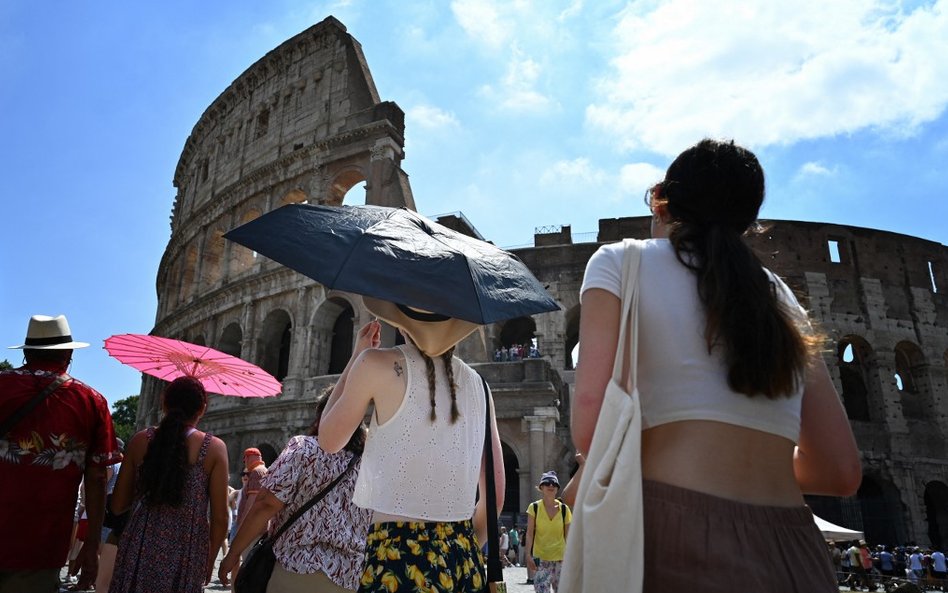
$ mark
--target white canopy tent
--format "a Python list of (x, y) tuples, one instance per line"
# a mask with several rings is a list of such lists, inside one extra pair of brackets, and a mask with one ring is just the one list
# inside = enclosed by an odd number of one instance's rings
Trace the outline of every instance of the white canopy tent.
[(828, 540), (830, 539), (840, 541), (859, 540), (864, 539), (864, 532), (849, 529), (833, 524), (813, 514), (814, 520), (821, 532), (824, 538)]

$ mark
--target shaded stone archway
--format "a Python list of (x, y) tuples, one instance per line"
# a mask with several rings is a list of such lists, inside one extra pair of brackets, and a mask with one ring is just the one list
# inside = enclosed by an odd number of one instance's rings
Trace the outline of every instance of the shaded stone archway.
[(520, 483), (519, 472), (520, 466), (519, 461), (515, 452), (508, 444), (502, 441), (502, 446), (506, 483), (504, 503), (500, 519), (506, 525), (509, 527), (516, 525), (516, 519), (520, 512)]
[(925, 488), (924, 498), (929, 540), (933, 547), (940, 550), (948, 543), (948, 485), (939, 481), (928, 482)]

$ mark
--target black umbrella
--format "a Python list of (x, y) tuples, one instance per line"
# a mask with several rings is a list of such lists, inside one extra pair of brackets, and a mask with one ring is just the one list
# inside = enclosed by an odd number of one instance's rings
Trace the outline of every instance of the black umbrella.
[(407, 209), (376, 206), (329, 206), (291, 204), (270, 212), (227, 233), (225, 237), (310, 277), (327, 287), (377, 298), (480, 324), (487, 324), (517, 317), (558, 310), (559, 306), (524, 264), (514, 255), (488, 243), (456, 232)]

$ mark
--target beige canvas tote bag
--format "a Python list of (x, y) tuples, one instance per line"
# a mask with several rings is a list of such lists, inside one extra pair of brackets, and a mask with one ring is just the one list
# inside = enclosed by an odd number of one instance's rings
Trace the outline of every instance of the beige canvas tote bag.
[[(642, 592), (644, 539), (642, 520), (641, 417), (637, 380), (638, 324), (638, 279), (643, 241), (626, 239), (623, 261), (619, 337), (612, 377), (608, 384), (579, 486), (568, 537), (559, 589), (565, 593), (638, 593)], [(625, 360), (629, 362), (628, 377), (621, 377)]]

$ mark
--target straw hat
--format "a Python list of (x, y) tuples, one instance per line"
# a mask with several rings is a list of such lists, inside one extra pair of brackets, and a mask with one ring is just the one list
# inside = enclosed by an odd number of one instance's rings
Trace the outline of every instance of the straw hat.
[(479, 325), (468, 321), (429, 312), (363, 295), (363, 301), (367, 309), (384, 321), (406, 333), (422, 352), (431, 357), (439, 356), (454, 346), (478, 328)]
[(64, 315), (53, 317), (42, 315), (33, 315), (29, 321), (25, 344), (7, 347), (13, 349), (30, 349), (69, 350), (88, 347), (88, 343), (73, 341), (68, 322)]

